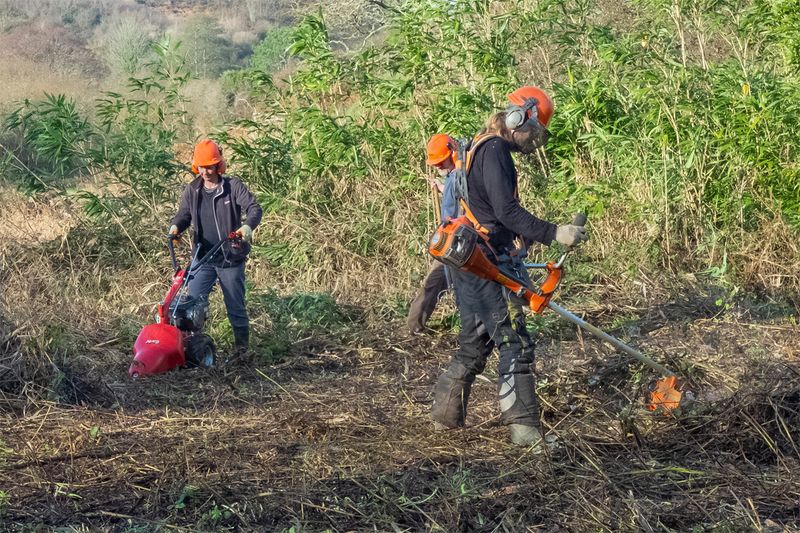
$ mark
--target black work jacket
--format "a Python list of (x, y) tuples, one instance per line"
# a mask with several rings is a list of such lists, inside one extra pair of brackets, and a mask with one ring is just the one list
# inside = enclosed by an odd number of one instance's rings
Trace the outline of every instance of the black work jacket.
[(486, 141), (477, 147), (467, 177), (467, 183), (469, 194), (469, 206), (478, 222), (490, 231), (490, 244), (500, 251), (513, 248), (513, 241), (518, 234), (528, 243), (535, 241), (549, 245), (555, 237), (556, 225), (538, 218), (522, 207), (516, 193), (518, 185), (516, 168), (512, 157), (510, 143), (499, 137)]
[[(254, 230), (261, 221), (263, 210), (253, 195), (239, 178), (223, 175), (218, 186), (218, 191), (214, 198), (214, 213), (219, 237), (223, 238), (240, 228), (244, 223)], [(178, 212), (171, 222), (177, 227), (179, 232), (184, 232), (191, 224), (193, 249), (196, 249), (201, 239), (198, 233), (198, 212), (203, 179), (199, 176), (185, 187), (180, 202)], [(246, 220), (242, 222), (242, 213), (246, 214)]]

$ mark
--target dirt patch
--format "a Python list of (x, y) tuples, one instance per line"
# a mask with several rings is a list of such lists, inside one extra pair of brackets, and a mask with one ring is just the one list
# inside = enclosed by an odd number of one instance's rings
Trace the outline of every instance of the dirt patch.
[(666, 363), (679, 362), (701, 401), (676, 417), (655, 417), (640, 410), (643, 391), (652, 375), (589, 338), (541, 338), (537, 365), (544, 424), (554, 442), (544, 455), (533, 455), (509, 444), (498, 419), (493, 364), (476, 384), (465, 429), (441, 433), (432, 433), (428, 416), (432, 386), (456, 343), (453, 334), (407, 338), (388, 330), (366, 330), (341, 342), (306, 342), (281, 362), (270, 365), (242, 363), (209, 371), (187, 370), (136, 382), (126, 379), (126, 355), (104, 376), (81, 389), (84, 398), (73, 406), (42, 402), (12, 409), (9, 401), (1, 422), (0, 485), (7, 496), (0, 511), (11, 528), (33, 525), (105, 528), (111, 531), (149, 530), (162, 523), (189, 530), (279, 530), (293, 527), (308, 530), (516, 531), (531, 528), (543, 531), (655, 530), (725, 527), (738, 530), (800, 525), (797, 495), (800, 491), (800, 377), (795, 325), (779, 322), (746, 323), (697, 318), (664, 326), (636, 340)]

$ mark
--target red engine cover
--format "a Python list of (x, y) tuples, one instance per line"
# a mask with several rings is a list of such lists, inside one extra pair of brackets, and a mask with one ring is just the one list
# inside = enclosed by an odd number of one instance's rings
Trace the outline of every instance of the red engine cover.
[(134, 378), (162, 373), (185, 365), (185, 355), (182, 332), (174, 326), (163, 323), (146, 325), (140, 333), (133, 347), (134, 359), (129, 369), (129, 375)]

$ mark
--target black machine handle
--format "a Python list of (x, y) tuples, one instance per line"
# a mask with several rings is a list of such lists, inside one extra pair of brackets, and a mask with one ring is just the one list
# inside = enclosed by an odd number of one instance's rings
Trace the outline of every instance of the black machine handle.
[(213, 258), (227, 241), (241, 241), (242, 237), (236, 232), (232, 232), (217, 243), (200, 259), (192, 262), (188, 270), (190, 273), (193, 272)]
[[(187, 271), (193, 272), (210, 260), (217, 254), (226, 241), (234, 241), (242, 238), (237, 233), (233, 232), (225, 238), (221, 240), (210, 249), (203, 257), (198, 260), (192, 260)], [(175, 241), (180, 239), (180, 235), (171, 234), (167, 234), (167, 243), (173, 268), (177, 272), (180, 268), (176, 255), (174, 244)]]
[(170, 233), (171, 234), (167, 234), (167, 245), (170, 253), (171, 263), (172, 261), (173, 270), (177, 272), (179, 269), (179, 264), (178, 264), (174, 247), (174, 242), (180, 238), (179, 235)]

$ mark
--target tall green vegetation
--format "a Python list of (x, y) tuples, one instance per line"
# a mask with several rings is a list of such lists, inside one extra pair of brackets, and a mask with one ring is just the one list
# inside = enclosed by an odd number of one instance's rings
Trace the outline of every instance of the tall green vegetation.
[(217, 20), (209, 16), (203, 15), (195, 15), (188, 20), (186, 24), (182, 27), (178, 37), (186, 56), (187, 67), (196, 75), (203, 78), (216, 78), (226, 70), (238, 59), (236, 48), (225, 35)]
[[(542, 218), (565, 223), (577, 209), (589, 212), (594, 239), (586, 249), (610, 276), (646, 267), (664, 272), (705, 272), (739, 285), (799, 287), (800, 178), (798, 168), (800, 79), (796, 41), (800, 20), (795, 0), (757, 0), (752, 3), (642, 0), (625, 24), (605, 24), (593, 0), (509, 0), (500, 2), (407, 2), (385, 13), (388, 21), (383, 40), (348, 55), (337, 52), (321, 12), (306, 17), (295, 26), (287, 53), (295, 57), (298, 65), (284, 81), (270, 76), (282, 38), (268, 36), (256, 49), (259, 64), (235, 77), (248, 88), (254, 115), (223, 128), (214, 136), (225, 143), (231, 167), (258, 191), (268, 212), (255, 251), (278, 279), (342, 291), (358, 286), (380, 294), (406, 290), (425, 263), (424, 245), (433, 220), (425, 183), (424, 143), (433, 132), (469, 138), (490, 114), (505, 107), (507, 92), (522, 84), (541, 84), (553, 94), (557, 110), (549, 128), (555, 133), (544, 155), (520, 161), (523, 202)], [(136, 81), (134, 88), (147, 96), (135, 99), (110, 96), (99, 108), (103, 127), (88, 140), (93, 167), (137, 198), (136, 209), (124, 214), (113, 199), (89, 198), (90, 211), (101, 208), (122, 218), (156, 212), (158, 203), (169, 197), (154, 175), (176, 176), (168, 155), (180, 132), (188, 138), (179, 97), (168, 88), (185, 83), (185, 75), (163, 71), (156, 82)], [(208, 42), (183, 45), (193, 51), (188, 65), (201, 75), (216, 75), (230, 49), (207, 40), (220, 34), (217, 27), (190, 33)], [(43, 161), (53, 154), (36, 148), (40, 136), (17, 119), (16, 126)], [(79, 143), (46, 161), (81, 160), (85, 146)], [(129, 155), (146, 141), (155, 147), (156, 159)], [(140, 189), (122, 176), (151, 176)], [(65, 134), (87, 126), (66, 121)]]
[(127, 76), (136, 74), (147, 61), (154, 38), (156, 29), (142, 17), (126, 14), (113, 17), (99, 29), (95, 38), (95, 44), (100, 50), (106, 62), (115, 74)]
[(287, 52), (292, 42), (292, 36), (293, 30), (289, 27), (277, 27), (267, 31), (265, 36), (253, 49), (253, 53), (250, 59), (252, 68), (262, 71), (270, 73), (278, 69), (284, 65), (287, 59)]
[[(171, 209), (184, 167), (175, 161), (174, 146), (190, 132), (190, 124), (184, 110), (182, 91), (190, 77), (177, 47), (167, 42), (152, 46), (154, 59), (147, 65), (145, 75), (130, 78), (127, 94), (108, 92), (98, 100), (95, 112), (96, 123), (89, 122), (76, 108), (75, 103), (62, 96), (49, 96), (42, 102), (26, 102), (7, 117), (5, 126), (17, 139), (19, 156), (10, 161), (10, 169), (29, 190), (53, 189), (67, 196), (78, 198), (86, 214), (100, 227), (115, 227), (127, 234), (129, 229), (136, 227), (136, 233), (163, 225), (163, 212)], [(92, 191), (75, 189), (75, 180), (82, 176), (93, 176), (97, 179)]]
[[(800, 15), (785, 2), (725, 3), (644, 2), (638, 7), (641, 15), (622, 28), (599, 24), (597, 6), (589, 1), (518, 2), (408, 2), (391, 14), (386, 41), (346, 57), (334, 53), (322, 15), (309, 16), (298, 25), (290, 51), (300, 59), (300, 66), (281, 88), (260, 82), (262, 120), (251, 123), (247, 135), (256, 140), (271, 135), (288, 141), (292, 164), (284, 174), (271, 176), (277, 218), (305, 225), (322, 220), (364, 264), (405, 267), (419, 257), (427, 233), (422, 160), (424, 140), (434, 132), (471, 137), (489, 114), (504, 106), (506, 93), (523, 82), (544, 85), (552, 91), (556, 105), (552, 140), (545, 157), (523, 165), (523, 200), (544, 218), (564, 222), (575, 209), (588, 210), (599, 246), (592, 248), (614, 273), (643, 265), (675, 271), (708, 271), (737, 282), (797, 285), (797, 232), (800, 227), (800, 177), (798, 173), (798, 76), (794, 40), (786, 37), (796, 30)], [(280, 254), (283, 265), (330, 265), (329, 248), (317, 237), (310, 258), (307, 232), (277, 230), (269, 236), (269, 246), (302, 252), (303, 262)], [(768, 275), (759, 278), (748, 265), (756, 252), (775, 259)], [(238, 149), (237, 161), (252, 166), (260, 151)], [(284, 197), (288, 189), (294, 202), (288, 205)]]

